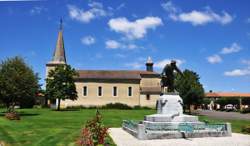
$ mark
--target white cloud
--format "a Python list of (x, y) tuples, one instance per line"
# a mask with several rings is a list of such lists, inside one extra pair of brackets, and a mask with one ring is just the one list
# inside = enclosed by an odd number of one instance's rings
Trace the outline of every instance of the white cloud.
[(250, 75), (250, 69), (236, 69), (231, 71), (227, 71), (223, 74), (226, 76), (243, 76)]
[(250, 17), (245, 20), (247, 21), (245, 22), (250, 23)]
[(124, 64), (126, 65), (124, 66), (131, 67), (134, 69), (139, 69), (143, 67), (145, 65), (143, 63), (135, 62), (131, 63)]
[(122, 43), (115, 40), (107, 40), (105, 43), (106, 48), (109, 49), (120, 49), (129, 50), (133, 50), (139, 48), (140, 48), (140, 47), (136, 45), (131, 43), (127, 44)]
[(95, 43), (95, 38), (91, 36), (86, 36), (82, 38), (81, 37), (81, 42), (85, 45), (91, 45)]
[(33, 7), (30, 11), (31, 16), (32, 15), (41, 14), (43, 12), (48, 10), (48, 9), (41, 6), (37, 6)]
[(114, 40), (109, 40), (105, 42), (106, 46), (106, 48), (111, 49), (116, 49), (121, 48), (121, 44), (118, 42)]
[[(171, 63), (171, 59), (163, 59), (165, 60), (160, 60), (162, 61), (155, 62), (154, 67), (159, 68), (161, 69), (165, 67), (165, 65)], [(180, 59), (173, 59), (176, 61), (176, 65), (179, 66), (183, 64), (184, 62), (185, 64), (185, 61)]]
[(71, 18), (71, 19), (79, 21), (84, 23), (88, 23), (92, 20), (98, 17), (103, 17), (109, 15), (109, 13), (108, 12), (104, 10), (102, 3), (96, 2), (92, 2), (87, 5), (91, 8), (88, 10), (84, 11), (84, 10), (77, 7), (73, 5), (68, 5), (69, 14)]
[(109, 20), (108, 24), (111, 30), (112, 30), (118, 33), (124, 34), (126, 37), (127, 38), (132, 40), (133, 39), (139, 39), (144, 37), (147, 33), (148, 29), (154, 29), (158, 26), (163, 25), (161, 18), (157, 17), (147, 17), (140, 19), (134, 20), (136, 21), (130, 21), (126, 19), (128, 18), (122, 17), (118, 17), (120, 18), (116, 18)]
[(242, 51), (241, 45), (240, 47), (237, 43), (233, 43), (230, 47), (226, 47), (222, 48), (221, 53), (222, 54), (227, 54), (239, 52), (241, 49)]
[(119, 54), (115, 54), (115, 57), (122, 58), (126, 58), (126, 55), (118, 53)]
[(182, 10), (174, 5), (171, 1), (167, 1), (169, 2), (163, 3), (161, 4), (164, 10), (166, 10), (169, 14), (169, 16), (172, 20), (177, 21), (184, 22), (188, 22), (195, 26), (200, 25), (204, 25), (208, 23), (216, 22), (221, 24), (224, 25), (229, 23), (232, 22), (233, 18), (231, 15), (224, 11), (223, 11), (221, 15), (216, 13), (213, 11), (208, 7), (204, 10), (203, 11), (193, 10), (190, 12), (182, 12)]
[(222, 58), (218, 55), (217, 54), (207, 57), (207, 61), (212, 64), (214, 64), (222, 62)]
[(181, 12), (180, 8), (176, 7), (171, 1), (167, 1), (166, 3), (162, 3), (161, 5), (163, 8), (164, 9), (168, 12), (172, 14), (172, 13), (176, 13)]
[(193, 25), (195, 26), (200, 25), (204, 25), (208, 23), (215, 22), (217, 22), (223, 25), (226, 24), (230, 23), (233, 19), (233, 17), (226, 12), (223, 12), (222, 15), (216, 14), (215, 12), (211, 11), (199, 11), (193, 10), (192, 12), (182, 13), (181, 13), (175, 17), (172, 18), (176, 21), (189, 22)]
[(247, 65), (250, 66), (250, 60), (242, 60), (242, 63)]

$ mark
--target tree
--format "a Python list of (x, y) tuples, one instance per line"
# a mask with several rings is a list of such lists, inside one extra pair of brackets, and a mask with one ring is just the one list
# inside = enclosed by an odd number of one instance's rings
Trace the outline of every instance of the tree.
[(55, 67), (55, 69), (50, 71), (47, 79), (46, 80), (46, 91), (45, 96), (49, 98), (50, 99), (58, 99), (58, 105), (57, 110), (60, 110), (60, 106), (61, 100), (69, 99), (72, 100), (76, 100), (77, 98), (77, 93), (74, 81), (74, 76), (76, 76), (78, 75), (76, 71), (73, 69), (72, 69), (70, 65), (59, 65)]
[(0, 100), (6, 105), (8, 113), (9, 112), (14, 112), (14, 109), (15, 105), (23, 103), (29, 101), (34, 101), (39, 89), (40, 89), (38, 74), (35, 74), (31, 68), (27, 65), (21, 57), (16, 57), (12, 58), (8, 58), (0, 63)]
[(189, 113), (191, 109), (191, 105), (196, 105), (201, 103), (204, 96), (204, 90), (202, 85), (199, 80), (200, 78), (198, 74), (194, 72), (189, 70), (185, 70), (183, 73), (183, 76), (177, 74), (175, 83), (175, 87), (176, 89), (179, 93), (182, 98), (184, 103), (184, 107), (189, 109)]

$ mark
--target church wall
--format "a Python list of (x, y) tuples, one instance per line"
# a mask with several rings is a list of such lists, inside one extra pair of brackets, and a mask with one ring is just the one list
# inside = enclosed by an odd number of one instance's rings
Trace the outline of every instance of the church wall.
[(140, 84), (141, 87), (160, 87), (160, 83), (161, 79), (159, 78), (142, 78)]
[(149, 99), (147, 99), (147, 95), (145, 94), (141, 94), (140, 97), (140, 104), (141, 106), (145, 106), (153, 108), (157, 107), (156, 106), (156, 102), (159, 97), (159, 94), (147, 94), (149, 95)]
[[(76, 82), (76, 87), (78, 94), (78, 99), (74, 101), (68, 100), (62, 101), (62, 106), (73, 106), (78, 105), (91, 106), (97, 106), (104, 105), (110, 103), (117, 103), (117, 102), (126, 104), (130, 106), (132, 106), (139, 105), (139, 101), (140, 93), (139, 83), (131, 83), (133, 82), (127, 83), (123, 83), (115, 82), (117, 83), (111, 82), (93, 82), (89, 81), (87, 82), (81, 81), (83, 82)], [(98, 96), (98, 87), (101, 86), (103, 91), (103, 95), (102, 96)], [(83, 96), (83, 87), (87, 85), (87, 96)], [(116, 86), (117, 88), (117, 96), (113, 97), (113, 87)], [(128, 87), (132, 87), (132, 96), (128, 96)]]

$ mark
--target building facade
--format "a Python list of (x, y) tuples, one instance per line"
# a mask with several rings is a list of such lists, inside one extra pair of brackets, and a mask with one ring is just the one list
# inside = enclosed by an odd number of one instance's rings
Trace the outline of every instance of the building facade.
[[(76, 106), (99, 106), (104, 105), (110, 103), (121, 103), (126, 104), (130, 106), (143, 106), (154, 107), (157, 100), (161, 92), (160, 81), (161, 81), (160, 74), (154, 72), (153, 67), (153, 60), (149, 57), (145, 65), (146, 69), (144, 70), (76, 70), (80, 76), (75, 77), (75, 83), (78, 95), (78, 99), (74, 101), (69, 100), (65, 100), (61, 102), (61, 107)], [(49, 71), (53, 69), (58, 65), (63, 64), (67, 64), (66, 59), (63, 36), (63, 30), (61, 25), (59, 32), (54, 53), (51, 61), (46, 64), (46, 78), (47, 78)]]

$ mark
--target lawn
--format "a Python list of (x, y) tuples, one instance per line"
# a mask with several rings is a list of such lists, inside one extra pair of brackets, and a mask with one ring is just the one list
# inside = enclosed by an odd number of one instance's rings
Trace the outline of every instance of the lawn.
[[(28, 146), (32, 145), (41, 146), (48, 146), (52, 145), (55, 146), (74, 145), (76, 140), (80, 133), (81, 128), (87, 120), (91, 119), (95, 114), (96, 110), (92, 109), (86, 109), (71, 111), (53, 111), (49, 109), (23, 109), (18, 111), (21, 113), (21, 121), (9, 121), (3, 117), (2, 109), (0, 112), (0, 141), (4, 141), (10, 145), (19, 146)], [(99, 110), (103, 116), (104, 124), (109, 127), (120, 127), (123, 119), (143, 120), (144, 115), (151, 114), (157, 112), (154, 110)], [(240, 132), (241, 127), (244, 125), (250, 125), (250, 121), (228, 120), (221, 120), (209, 119), (203, 116), (199, 118), (202, 120), (208, 120), (212, 122), (232, 122), (233, 132)]]

